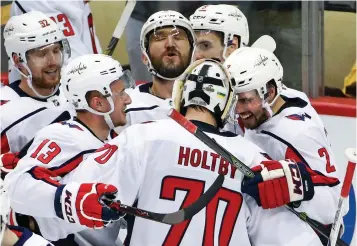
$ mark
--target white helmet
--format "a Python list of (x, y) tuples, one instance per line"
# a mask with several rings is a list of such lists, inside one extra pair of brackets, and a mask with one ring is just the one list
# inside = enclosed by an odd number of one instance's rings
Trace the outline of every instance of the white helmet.
[(248, 45), (249, 41), (249, 33), (248, 24), (247, 20), (245, 16), (236, 6), (223, 4), (218, 5), (206, 5), (202, 6), (196, 10), (194, 14), (190, 16), (190, 21), (192, 26), (195, 31), (203, 30), (207, 30), (220, 32), (224, 34), (224, 38), (223, 43), (224, 44), (223, 57), (226, 59), (225, 53), (230, 43), (233, 39), (234, 35), (240, 36), (240, 42), (239, 47), (244, 47)]
[[(26, 52), (32, 49), (38, 48), (59, 42), (63, 48), (62, 59), (62, 65), (64, 60), (69, 58), (71, 54), (71, 50), (68, 42), (62, 32), (54, 21), (41, 12), (37, 11), (32, 11), (25, 14), (11, 17), (8, 21), (4, 29), (3, 36), (4, 34), (4, 45), (8, 56), (13, 64), (15, 64), (13, 58), (14, 53), (18, 55), (24, 66), (28, 71), (29, 75), (27, 76), (22, 73), (15, 65), (15, 67), (23, 76), (27, 78), (27, 82), (29, 86), (38, 97), (42, 98), (49, 97), (41, 95), (32, 87), (32, 74), (27, 64)], [(53, 95), (57, 91), (59, 84), (57, 86), (51, 95)]]
[(218, 127), (223, 128), (230, 114), (230, 111), (233, 110), (236, 102), (232, 86), (234, 82), (229, 73), (218, 61), (211, 59), (201, 59), (196, 61), (187, 68), (183, 75), (179, 79), (175, 81), (173, 91), (173, 100), (175, 109), (185, 115), (188, 106), (193, 105), (198, 105), (204, 107), (214, 114), (217, 121)]
[(277, 94), (273, 101), (270, 103), (265, 102), (268, 106), (272, 105), (281, 93), (282, 89), (283, 68), (276, 56), (271, 52), (264, 49), (248, 47), (238, 49), (233, 52), (224, 63), (224, 66), (228, 69), (235, 81), (234, 91), (236, 94), (253, 90), (257, 90), (260, 97), (263, 101), (267, 98), (267, 82), (275, 82), (277, 90)]
[(141, 50), (148, 60), (148, 64), (147, 64), (149, 72), (158, 77), (169, 80), (173, 80), (177, 78), (169, 78), (165, 77), (160, 74), (156, 70), (152, 65), (150, 58), (148, 54), (149, 40), (149, 35), (157, 29), (168, 26), (179, 27), (185, 30), (187, 34), (191, 47), (191, 53), (190, 64), (192, 61), (193, 57), (196, 38), (195, 34), (187, 18), (184, 17), (181, 13), (174, 11), (168, 10), (164, 10), (166, 11), (161, 11), (157, 12), (150, 16), (146, 22), (143, 26), (141, 30), (140, 39), (140, 44)]
[[(127, 87), (125, 88), (134, 87), (135, 83), (131, 76), (129, 70), (123, 71), (121, 64), (110, 56), (99, 54), (86, 54), (78, 57), (70, 61), (66, 67), (62, 69), (61, 85), (65, 96), (69, 102), (73, 105), (76, 110), (86, 110), (94, 114), (103, 115), (109, 127), (113, 130), (114, 126), (109, 115), (114, 111), (114, 103), (112, 97), (112, 92), (110, 86), (112, 82), (119, 79), (124, 81)], [(105, 97), (106, 97), (111, 107), (110, 111), (104, 113), (96, 111), (87, 104), (86, 95), (88, 91), (98, 91)]]

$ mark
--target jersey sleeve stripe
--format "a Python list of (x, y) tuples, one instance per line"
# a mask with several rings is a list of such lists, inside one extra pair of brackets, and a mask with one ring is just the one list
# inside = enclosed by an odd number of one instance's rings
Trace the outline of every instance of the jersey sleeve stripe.
[(285, 155), (286, 160), (287, 159), (291, 159), (297, 162), (301, 162), (305, 164), (310, 172), (315, 176), (313, 182), (315, 187), (316, 186), (327, 186), (332, 187), (337, 185), (340, 183), (338, 179), (333, 177), (330, 177), (326, 176), (320, 172), (315, 170), (312, 170), (307, 162), (303, 157), (290, 143), (274, 134), (270, 132), (264, 130), (260, 133), (266, 134), (285, 144), (287, 148)]
[(124, 111), (127, 113), (134, 111), (139, 111), (152, 110), (159, 107), (158, 105), (153, 105), (155, 106), (147, 107), (142, 107), (134, 108), (130, 108)]
[(61, 165), (57, 167), (53, 167), (48, 169), (57, 175), (56, 176), (64, 177), (62, 176), (64, 176), (76, 168), (83, 160), (83, 156), (86, 154), (92, 153), (96, 151), (96, 149), (92, 149), (88, 150), (81, 152)]
[(10, 147), (8, 141), (7, 135), (5, 134), (1, 136), (1, 143), (0, 154), (8, 153), (10, 151)]
[(55, 173), (45, 168), (36, 166), (32, 168), (27, 172), (34, 178), (34, 179), (43, 181), (44, 182), (56, 187), (60, 186), (60, 183), (53, 179), (57, 177), (57, 176)]
[(40, 108), (22, 117), (14, 122), (4, 129), (1, 133), (1, 137), (9, 130), (17, 124), (34, 115), (46, 109), (46, 107), (41, 107), (43, 108)]

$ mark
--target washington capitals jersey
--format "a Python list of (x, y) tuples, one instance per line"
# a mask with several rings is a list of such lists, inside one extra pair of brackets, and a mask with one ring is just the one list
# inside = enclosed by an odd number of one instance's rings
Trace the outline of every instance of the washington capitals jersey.
[[(5, 185), (8, 191), (8, 195), (12, 209), (16, 212), (34, 217), (39, 227), (42, 236), (48, 240), (55, 241), (65, 237), (73, 232), (81, 231), (88, 228), (83, 226), (70, 224), (57, 217), (54, 209), (53, 200), (53, 196), (59, 184), (66, 183), (63, 177), (75, 169), (86, 157), (97, 149), (101, 147), (104, 143), (93, 134), (91, 130), (78, 120), (70, 120), (53, 124), (44, 128), (37, 133), (32, 144), (29, 149), (27, 155), (21, 159), (16, 168), (6, 176)], [(117, 231), (114, 236), (114, 240), (106, 244), (102, 242), (97, 245), (112, 245), (117, 236)], [(101, 231), (91, 231), (90, 234), (97, 235)], [(15, 218), (10, 218), (10, 223), (15, 223)], [(48, 221), (52, 221), (53, 225), (50, 225)], [(108, 236), (104, 239), (108, 241)]]
[(163, 99), (153, 95), (149, 91), (150, 87), (152, 86), (152, 82), (149, 83), (141, 84), (134, 89), (128, 92), (133, 102), (128, 106), (126, 110), (126, 114), (127, 124), (123, 127), (117, 127), (116, 130), (118, 133), (122, 131), (127, 127), (131, 125), (150, 122), (155, 120), (166, 119), (168, 118), (167, 114), (169, 109), (173, 107), (173, 102), (171, 98), (167, 99)]
[[(133, 125), (124, 130), (118, 137), (108, 142), (102, 149), (91, 155), (80, 164), (78, 168), (68, 175), (70, 180), (79, 182), (104, 182), (118, 187), (117, 199), (123, 203), (132, 206), (136, 200), (138, 208), (160, 213), (168, 213), (176, 211), (196, 201), (208, 187), (212, 184), (219, 174), (223, 174), (225, 178), (222, 188), (208, 205), (191, 219), (180, 224), (172, 226), (147, 220), (137, 217), (134, 224), (130, 245), (138, 246), (145, 245), (277, 245), (301, 245), (301, 241), (308, 245), (321, 245), (316, 235), (310, 227), (288, 211), (283, 209), (265, 211), (257, 206), (255, 202), (247, 201), (240, 192), (242, 175), (237, 168), (221, 157), (171, 119), (165, 119), (146, 124), (139, 124)], [(201, 122), (194, 122), (211, 137), (249, 166), (255, 165), (265, 159), (263, 152), (260, 148), (243, 138), (230, 133), (222, 133), (212, 126)], [(263, 213), (262, 217), (256, 216)]]
[(54, 122), (70, 119), (72, 114), (74, 116), (74, 110), (62, 95), (58, 94), (46, 99), (39, 99), (20, 95), (19, 98), (12, 100), (4, 104), (0, 108), (1, 113), (0, 115), (1, 123), (0, 127), (1, 135), (1, 149), (0, 153), (13, 152), (18, 152), (34, 137), (36, 132), (46, 126)]
[(304, 163), (314, 171), (315, 194), (312, 200), (302, 202), (301, 205), (297, 210), (305, 212), (314, 219), (325, 224), (331, 224), (334, 219), (334, 213), (337, 209), (337, 200), (340, 188), (338, 179), (342, 179), (329, 142), (325, 128), (321, 124), (321, 120), (312, 106), (305, 101), (299, 98), (291, 98), (283, 97), (285, 104), (270, 118), (256, 129), (252, 130), (246, 130), (245, 137), (264, 149), (270, 157), (276, 160), (291, 159)]

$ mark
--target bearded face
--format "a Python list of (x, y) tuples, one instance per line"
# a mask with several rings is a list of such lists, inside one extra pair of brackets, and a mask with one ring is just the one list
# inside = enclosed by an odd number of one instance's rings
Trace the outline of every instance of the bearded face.
[(153, 67), (161, 76), (169, 78), (173, 78), (177, 77), (182, 74), (190, 63), (191, 55), (191, 45), (188, 38), (186, 31), (180, 28), (172, 27), (168, 27), (155, 30), (149, 37), (149, 48), (148, 52)]

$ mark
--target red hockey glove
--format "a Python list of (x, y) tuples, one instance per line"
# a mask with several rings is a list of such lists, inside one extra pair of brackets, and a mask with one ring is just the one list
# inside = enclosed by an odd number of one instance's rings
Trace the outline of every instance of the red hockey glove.
[(242, 185), (242, 192), (248, 194), (254, 198), (259, 206), (261, 206), (265, 209), (269, 209), (279, 207), (294, 202), (311, 200), (314, 195), (314, 187), (311, 176), (306, 167), (303, 163), (298, 163), (288, 160), (284, 160), (282, 161), (264, 161), (259, 165), (252, 169), (256, 176), (252, 179), (244, 178)]
[(0, 155), (0, 167), (1, 179), (4, 179), (6, 175), (16, 167), (20, 159), (17, 156), (18, 153), (14, 153), (8, 152), (10, 153), (7, 153)]
[(54, 205), (57, 216), (71, 223), (77, 223), (91, 228), (98, 229), (103, 227), (108, 223), (112, 221), (119, 220), (123, 214), (118, 210), (120, 203), (114, 200), (117, 192), (117, 188), (111, 185), (99, 183), (89, 183), (85, 184), (71, 183), (70, 184), (59, 186), (56, 191)]

